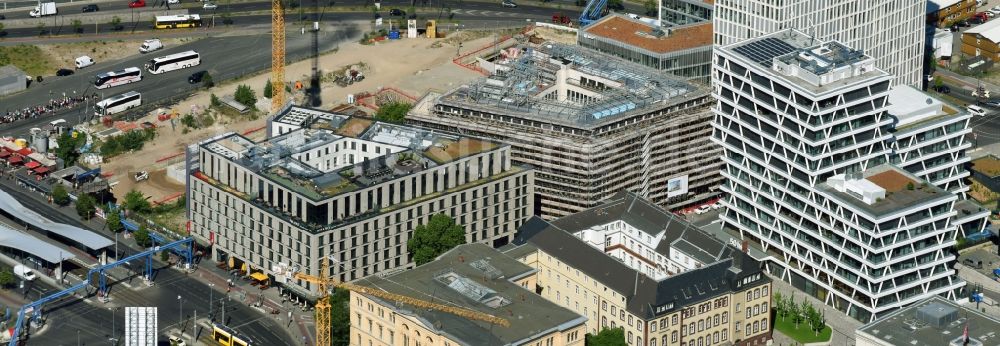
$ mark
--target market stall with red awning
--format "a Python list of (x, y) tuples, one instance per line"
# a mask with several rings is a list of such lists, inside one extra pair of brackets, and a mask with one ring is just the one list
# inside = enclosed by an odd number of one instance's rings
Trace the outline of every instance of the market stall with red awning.
[(37, 162), (35, 161), (31, 161), (27, 163), (26, 162), (25, 167), (29, 169), (33, 169), (40, 166), (41, 165)]
[(49, 168), (45, 166), (40, 166), (33, 169), (33, 171), (37, 174), (44, 174), (49, 172)]
[(13, 155), (8, 161), (9, 163), (14, 164), (19, 164), (23, 162), (23, 158), (21, 156)]

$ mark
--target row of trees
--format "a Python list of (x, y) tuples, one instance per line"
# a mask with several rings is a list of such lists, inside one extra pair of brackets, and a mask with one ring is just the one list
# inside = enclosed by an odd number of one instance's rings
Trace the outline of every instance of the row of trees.
[(101, 146), (100, 151), (104, 157), (111, 157), (126, 152), (140, 150), (144, 147), (145, 143), (156, 137), (156, 130), (153, 128), (146, 128), (148, 129), (130, 131), (120, 135), (108, 138)]
[(825, 322), (825, 318), (822, 313), (804, 299), (800, 303), (796, 303), (794, 297), (785, 297), (776, 292), (774, 295), (773, 306), (778, 319), (782, 321), (789, 317), (797, 330), (800, 324), (808, 328), (818, 336), (821, 331), (826, 327)]

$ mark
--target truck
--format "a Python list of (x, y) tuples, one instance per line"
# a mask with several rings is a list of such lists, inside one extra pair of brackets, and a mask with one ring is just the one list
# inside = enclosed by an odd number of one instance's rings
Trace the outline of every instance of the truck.
[(33, 270), (23, 265), (16, 265), (13, 269), (14, 274), (18, 277), (22, 279), (28, 281), (33, 281), (36, 277)]
[(29, 13), (30, 16), (36, 18), (44, 16), (53, 15), (57, 14), (56, 2), (44, 2), (46, 3), (41, 3), (37, 6), (31, 11)]
[(161, 41), (157, 39), (150, 39), (148, 40), (144, 40), (143, 44), (140, 46), (139, 51), (141, 53), (147, 53), (158, 50), (163, 48)]

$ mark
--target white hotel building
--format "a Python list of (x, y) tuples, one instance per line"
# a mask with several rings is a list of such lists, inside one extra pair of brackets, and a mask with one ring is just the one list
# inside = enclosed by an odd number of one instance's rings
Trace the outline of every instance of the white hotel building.
[(713, 18), (715, 46), (728, 45), (789, 28), (798, 28), (819, 40), (835, 40), (852, 47), (865, 50), (876, 62), (876, 66), (891, 73), (894, 85), (909, 85), (918, 87), (922, 85), (926, 20), (926, 0), (788, 0), (782, 1), (760, 0), (715, 0)]
[[(249, 272), (261, 272), (281, 282), (294, 271), (322, 277), (333, 276), (345, 282), (413, 267), (405, 245), (418, 225), (427, 223), (431, 215), (445, 213), (466, 229), (466, 242), (501, 246), (511, 239), (516, 229), (533, 214), (533, 171), (511, 164), (510, 146), (495, 142), (439, 133), (415, 127), (395, 125), (294, 106), (269, 121), (268, 138), (258, 143), (236, 133), (222, 134), (188, 148), (190, 233), (201, 242), (212, 244), (213, 260), (227, 261), (239, 269), (246, 263)], [(285, 286), (303, 293), (311, 292), (313, 284), (289, 279)], [(330, 273), (320, 273), (319, 261), (330, 256), (340, 265), (330, 266)]]
[(933, 101), (925, 107), (914, 105), (889, 106), (890, 99), (918, 97), (904, 89), (890, 89), (892, 76), (875, 67), (875, 59), (835, 41), (822, 42), (796, 30), (787, 30), (715, 49), (714, 93), (717, 99), (714, 139), (723, 146), (726, 184), (721, 188), (729, 195), (722, 218), (724, 226), (737, 229), (742, 237), (760, 245), (767, 255), (771, 273), (857, 319), (867, 321), (908, 304), (939, 293), (955, 300), (957, 290), (965, 284), (950, 266), (956, 257), (949, 251), (959, 235), (958, 224), (980, 222), (984, 211), (962, 199), (964, 188), (960, 167), (968, 145), (962, 138), (969, 115)]

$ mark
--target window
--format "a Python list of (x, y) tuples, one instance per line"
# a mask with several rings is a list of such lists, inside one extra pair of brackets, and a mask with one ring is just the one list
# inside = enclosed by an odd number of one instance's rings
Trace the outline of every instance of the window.
[(678, 323), (678, 315), (676, 314), (672, 316), (672, 325), (677, 325)]
[(694, 334), (695, 332), (695, 323), (693, 322), (689, 324), (688, 333), (689, 334)]
[(729, 329), (725, 328), (722, 330), (721, 337), (721, 341), (726, 341), (728, 338), (728, 330)]
[(713, 324), (714, 326), (718, 326), (720, 322), (720, 318), (718, 314), (716, 314), (713, 318)]
[(671, 341), (672, 343), (676, 343), (678, 339), (678, 333), (677, 331), (673, 331), (671, 334)]
[(752, 323), (753, 327), (753, 332), (756, 333), (759, 331), (759, 323), (760, 322), (756, 321)]
[(759, 314), (760, 312), (760, 306), (758, 305), (754, 305), (753, 310), (753, 315), (755, 316)]
[(751, 313), (752, 313), (751, 309), (748, 308), (746, 311), (745, 315), (745, 319), (749, 319), (751, 317)]
[(630, 330), (627, 335), (627, 341), (630, 345), (631, 344), (633, 343), (633, 337), (634, 337), (632, 332)]
[[(655, 332), (657, 329), (657, 325), (655, 321), (651, 322), (650, 321), (649, 329), (651, 332)], [(654, 340), (653, 340), (654, 342), (656, 341)]]
[(617, 315), (617, 311), (615, 306), (612, 306), (611, 309), (611, 315)]
[(768, 304), (767, 302), (763, 302), (761, 306), (761, 312), (764, 313), (768, 311)]
[(760, 290), (758, 289), (754, 289), (754, 298), (756, 299), (760, 297)]
[(748, 324), (746, 324), (745, 333), (746, 336), (749, 336), (751, 333), (751, 326), (748, 322)]
[(728, 323), (728, 312), (723, 312), (722, 315), (722, 323)]
[(752, 293), (751, 291), (747, 291), (746, 296), (746, 301), (748, 302), (752, 300)]
[(768, 286), (764, 286), (762, 289), (762, 296), (767, 296), (768, 294)]

